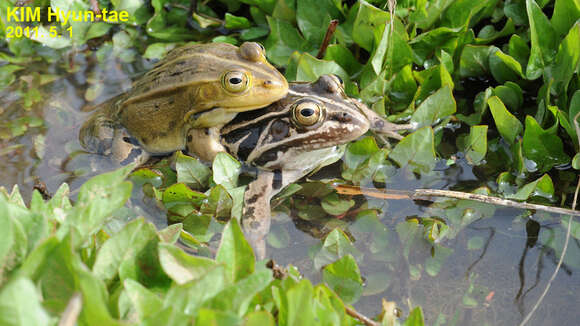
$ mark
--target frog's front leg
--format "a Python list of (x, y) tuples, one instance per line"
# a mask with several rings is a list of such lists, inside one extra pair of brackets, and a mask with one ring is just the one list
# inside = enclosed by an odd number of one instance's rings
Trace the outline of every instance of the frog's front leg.
[(242, 219), (242, 227), (247, 238), (253, 248), (258, 260), (266, 259), (266, 237), (270, 229), (271, 221), (271, 209), (270, 202), (273, 197), (287, 186), (301, 178), (313, 169), (307, 169), (305, 170), (279, 170), (273, 171), (259, 170), (257, 179), (250, 183), (244, 195), (244, 205)]
[(271, 219), (270, 202), (273, 195), (273, 184), (275, 176), (275, 172), (265, 171), (260, 171), (256, 180), (250, 183), (244, 195), (244, 204), (242, 220), (242, 227), (247, 239), (253, 248), (258, 260), (266, 258), (266, 247), (265, 238), (270, 228)]
[(385, 135), (392, 138), (399, 139), (404, 138), (399, 134), (395, 131), (416, 129), (416, 125), (412, 124), (398, 124), (392, 123), (381, 117), (381, 116), (361, 102), (353, 99), (352, 103), (356, 105), (359, 110), (366, 116), (370, 123), (370, 130), (377, 134)]

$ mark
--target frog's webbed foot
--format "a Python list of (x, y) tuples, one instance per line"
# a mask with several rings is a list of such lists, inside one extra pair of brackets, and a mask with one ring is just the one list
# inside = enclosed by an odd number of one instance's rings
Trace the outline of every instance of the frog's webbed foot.
[(138, 167), (139, 166), (145, 163), (150, 157), (149, 153), (140, 146), (139, 141), (128, 133), (126, 129), (121, 127), (115, 129), (111, 148), (111, 153), (110, 155), (112, 160), (122, 165), (127, 165), (134, 162)]
[(218, 152), (227, 152), (219, 140), (219, 127), (212, 127), (210, 128), (204, 128), (200, 129), (196, 128), (191, 128), (188, 132), (186, 138), (186, 150), (190, 155), (194, 155), (206, 162), (212, 162)]
[(274, 179), (274, 173), (267, 171), (260, 171), (257, 179), (250, 183), (244, 195), (244, 206), (242, 220), (242, 227), (248, 241), (253, 248), (258, 260), (266, 258), (266, 244), (265, 239), (270, 229), (271, 217), (270, 204), (270, 200), (273, 195), (273, 190), (272, 186)]

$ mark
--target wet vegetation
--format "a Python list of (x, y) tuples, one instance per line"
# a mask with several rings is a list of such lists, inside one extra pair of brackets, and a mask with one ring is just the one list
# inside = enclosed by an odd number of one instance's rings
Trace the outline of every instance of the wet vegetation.
[[(563, 252), (569, 216), (513, 209), (465, 200), (445, 199), (402, 203), (371, 194), (376, 190), (427, 188), (459, 190), (519, 201), (571, 208), (580, 168), (579, 132), (580, 96), (580, 3), (576, 0), (408, 0), (398, 2), (392, 18), (386, 1), (280, 0), (194, 1), (195, 11), (188, 0), (71, 0), (0, 0), (0, 115), (0, 174), (3, 186), (14, 189), (0, 194), (0, 325), (96, 325), (137, 324), (296, 325), (301, 324), (466, 325), (518, 324), (530, 312)], [(273, 226), (267, 242), (276, 262), (257, 261), (239, 226), (244, 191), (250, 177), (242, 164), (227, 154), (219, 154), (210, 167), (183, 153), (155, 160), (135, 171), (129, 166), (87, 179), (112, 169), (81, 150), (77, 138), (84, 107), (100, 103), (126, 89), (169, 50), (187, 42), (228, 42), (238, 45), (247, 40), (263, 43), (269, 60), (281, 70), (289, 81), (313, 81), (323, 74), (335, 74), (345, 81), (347, 92), (393, 122), (416, 123), (417, 129), (390, 143), (371, 133), (347, 146), (343, 160), (286, 189), (273, 199)], [(576, 319), (580, 265), (580, 223), (571, 220), (571, 240), (546, 308), (531, 319), (541, 325), (573, 323)], [(48, 22), (47, 7), (68, 11), (103, 9), (129, 12), (127, 21), (70, 21), (65, 24)], [(41, 8), (38, 21), (14, 21), (7, 12), (16, 6)], [(323, 45), (327, 28), (333, 19), (339, 22), (328, 46)], [(368, 196), (336, 192), (341, 185), (355, 186)], [(551, 307), (558, 310), (558, 316), (550, 315)]]

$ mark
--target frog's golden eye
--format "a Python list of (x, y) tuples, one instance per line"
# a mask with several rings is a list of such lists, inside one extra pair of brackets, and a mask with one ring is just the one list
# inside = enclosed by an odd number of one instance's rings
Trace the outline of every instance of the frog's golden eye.
[(223, 75), (222, 80), (222, 85), (224, 88), (226, 90), (233, 93), (241, 93), (249, 89), (250, 83), (250, 79), (249, 75), (245, 72), (239, 71), (228, 71)]
[(293, 120), (300, 125), (306, 127), (311, 126), (315, 124), (320, 120), (323, 115), (323, 106), (315, 101), (309, 100), (306, 100), (295, 103), (293, 110)]

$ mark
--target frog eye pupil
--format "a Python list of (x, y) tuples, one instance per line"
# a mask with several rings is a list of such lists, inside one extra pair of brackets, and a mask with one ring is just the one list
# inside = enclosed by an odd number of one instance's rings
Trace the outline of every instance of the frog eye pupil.
[(238, 77), (233, 77), (229, 79), (229, 82), (232, 84), (236, 85), (242, 83), (242, 79)]
[(310, 117), (310, 116), (314, 115), (315, 111), (314, 109), (310, 108), (303, 108), (300, 112), (302, 116), (306, 117)]

